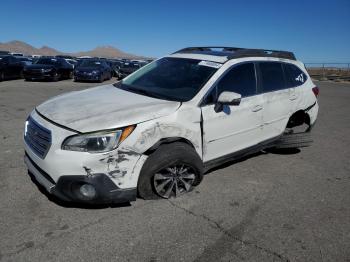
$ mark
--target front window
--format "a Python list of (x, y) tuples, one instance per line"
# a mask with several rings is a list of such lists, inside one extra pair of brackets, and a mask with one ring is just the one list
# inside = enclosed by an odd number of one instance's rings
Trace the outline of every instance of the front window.
[(191, 100), (218, 69), (222, 65), (217, 63), (192, 59), (176, 58), (171, 58), (167, 57), (153, 62), (145, 66), (126, 79), (116, 84), (116, 86), (122, 89), (141, 94), (162, 99), (182, 102)]
[(83, 60), (80, 64), (81, 67), (92, 67), (101, 66), (101, 61), (92, 60), (86, 59), (87, 60)]

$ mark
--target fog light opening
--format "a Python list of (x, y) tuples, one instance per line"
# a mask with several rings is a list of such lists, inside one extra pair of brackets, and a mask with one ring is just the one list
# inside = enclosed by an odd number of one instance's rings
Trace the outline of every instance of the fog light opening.
[(81, 195), (85, 198), (90, 200), (95, 198), (96, 196), (96, 191), (95, 187), (89, 184), (84, 184), (80, 186), (79, 191)]

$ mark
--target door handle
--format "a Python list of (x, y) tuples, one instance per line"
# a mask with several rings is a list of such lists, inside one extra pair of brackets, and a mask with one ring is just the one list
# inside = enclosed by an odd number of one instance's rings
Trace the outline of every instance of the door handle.
[(294, 94), (290, 96), (290, 100), (292, 101), (297, 99), (297, 95), (295, 94)]
[(258, 106), (253, 107), (252, 112), (257, 112), (263, 109), (261, 105), (256, 105)]

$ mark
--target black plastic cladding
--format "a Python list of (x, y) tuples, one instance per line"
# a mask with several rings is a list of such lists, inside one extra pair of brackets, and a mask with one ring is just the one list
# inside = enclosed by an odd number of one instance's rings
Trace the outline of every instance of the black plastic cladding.
[[(296, 60), (294, 53), (287, 51), (276, 50), (258, 49), (253, 49), (233, 47), (207, 46), (209, 47), (190, 47), (179, 50), (174, 53), (189, 53), (206, 54), (219, 55), (223, 55), (227, 56), (228, 60), (245, 57), (271, 57), (288, 59), (292, 60)], [(222, 49), (219, 51), (214, 49)]]

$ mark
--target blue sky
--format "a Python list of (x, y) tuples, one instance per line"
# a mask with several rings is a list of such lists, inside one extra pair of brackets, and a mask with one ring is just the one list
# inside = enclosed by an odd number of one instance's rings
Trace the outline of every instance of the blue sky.
[(21, 40), (38, 47), (46, 45), (62, 51), (70, 52), (90, 50), (97, 46), (111, 45), (131, 53), (158, 57), (188, 46), (219, 45), (288, 50), (294, 51), (297, 57), (305, 62), (350, 62), (350, 0), (316, 1), (299, 0), (261, 1), (248, 0), (236, 1), (175, 0), (133, 1), (73, 1), (5, 0), (1, 1), (0, 30), (0, 42), (6, 42), (12, 40)]

